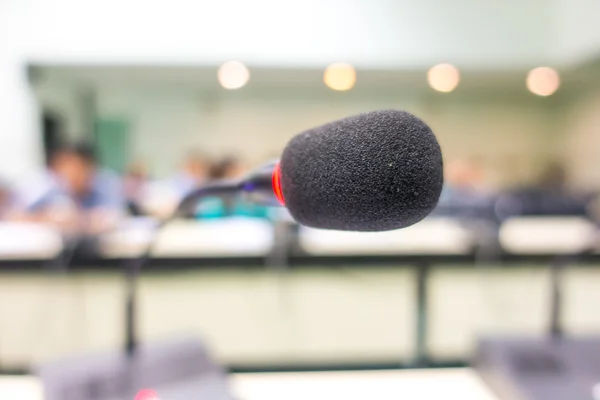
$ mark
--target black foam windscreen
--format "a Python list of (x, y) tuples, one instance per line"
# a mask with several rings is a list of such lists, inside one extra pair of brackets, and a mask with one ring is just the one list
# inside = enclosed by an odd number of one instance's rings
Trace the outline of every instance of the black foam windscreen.
[(382, 231), (403, 228), (417, 223), (429, 214), (437, 204), (443, 184), (443, 163), (440, 147), (432, 131), (422, 120), (407, 112), (392, 110), (383, 110), (356, 115), (303, 132), (291, 140), (285, 148), (280, 162), (281, 174), (281, 186), (286, 205), (293, 217), (300, 223), (310, 227), (340, 230), (365, 231)]

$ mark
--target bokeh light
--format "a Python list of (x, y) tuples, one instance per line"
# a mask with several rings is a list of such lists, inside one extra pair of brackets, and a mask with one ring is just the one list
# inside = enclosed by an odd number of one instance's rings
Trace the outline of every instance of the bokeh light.
[(528, 89), (533, 93), (540, 96), (550, 96), (560, 87), (560, 77), (557, 71), (548, 67), (539, 67), (532, 70), (528, 73), (526, 84)]
[(439, 64), (431, 68), (428, 72), (427, 78), (429, 84), (434, 90), (447, 93), (453, 91), (458, 86), (460, 79), (460, 74), (457, 68), (450, 64), (445, 63), (443, 64)]
[(356, 71), (353, 66), (347, 63), (332, 63), (325, 69), (323, 80), (326, 85), (333, 90), (340, 91), (346, 91), (352, 89), (356, 82)]
[(250, 73), (248, 68), (242, 63), (238, 61), (230, 61), (225, 63), (219, 68), (218, 73), (218, 80), (221, 85), (226, 89), (238, 89), (246, 85), (250, 78)]

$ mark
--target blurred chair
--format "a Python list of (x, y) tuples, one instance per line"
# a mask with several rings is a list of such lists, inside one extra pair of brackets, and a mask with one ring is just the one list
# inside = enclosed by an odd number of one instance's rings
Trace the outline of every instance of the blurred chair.
[(133, 400), (135, 393), (142, 389), (153, 389), (162, 399), (181, 400), (195, 399), (202, 400), (232, 400), (225, 371), (213, 359), (203, 342), (196, 338), (176, 338), (170, 341), (142, 345), (134, 357), (130, 358), (116, 350), (95, 354), (86, 354), (69, 357), (37, 366), (34, 371), (41, 381), (45, 400)]
[(63, 240), (59, 232), (55, 229), (47, 225), (22, 222), (4, 222), (0, 224), (0, 259), (42, 260), (55, 258), (63, 251)]
[(429, 254), (436, 255), (445, 254), (454, 255), (471, 253), (475, 245), (475, 239), (474, 234), (456, 219), (441, 217), (430, 217), (415, 225), (404, 229), (385, 232), (353, 232), (322, 230), (301, 227), (299, 235), (299, 244), (304, 251), (311, 255), (384, 255), (407, 254)]

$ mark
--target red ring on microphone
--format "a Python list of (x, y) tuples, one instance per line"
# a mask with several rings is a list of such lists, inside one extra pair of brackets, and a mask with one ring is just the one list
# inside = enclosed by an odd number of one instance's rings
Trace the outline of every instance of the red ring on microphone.
[(272, 178), (272, 185), (274, 193), (277, 199), (281, 205), (285, 205), (285, 201), (281, 185), (281, 177), (280, 162), (277, 162), (273, 171)]

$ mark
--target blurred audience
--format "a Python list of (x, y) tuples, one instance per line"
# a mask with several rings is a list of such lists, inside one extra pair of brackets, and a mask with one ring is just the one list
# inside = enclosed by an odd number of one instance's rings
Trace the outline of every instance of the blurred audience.
[(562, 164), (556, 161), (551, 161), (543, 170), (535, 184), (525, 187), (515, 188), (504, 193), (500, 197), (496, 205), (496, 213), (501, 220), (516, 215), (568, 215), (583, 216), (587, 215), (587, 206), (589, 198), (582, 194), (569, 191), (566, 184), (566, 172)]
[[(7, 185), (0, 182), (0, 218), (7, 220), (28, 221), (52, 223), (68, 233), (91, 236), (113, 229), (126, 213), (132, 216), (142, 216), (146, 215), (162, 218), (170, 215), (182, 198), (192, 190), (212, 180), (236, 179), (244, 174), (246, 168), (239, 158), (230, 156), (211, 163), (205, 155), (195, 150), (188, 154), (179, 173), (167, 181), (149, 182), (146, 166), (140, 162), (132, 163), (121, 180), (115, 174), (99, 168), (93, 148), (85, 144), (60, 146), (51, 156), (48, 168), (40, 177), (19, 190), (14, 191)], [(486, 177), (480, 164), (472, 160), (460, 159), (448, 163), (445, 167), (445, 184), (435, 214), (465, 218), (503, 219), (515, 215), (586, 215), (587, 198), (569, 192), (566, 187), (566, 175), (561, 163), (550, 162), (535, 184), (505, 191), (499, 194), (493, 193), (486, 187)], [(268, 218), (270, 209), (250, 202), (241, 194), (224, 198), (218, 196), (200, 200), (194, 216), (199, 219), (211, 219), (238, 216)]]
[(78, 235), (94, 235), (114, 228), (124, 214), (125, 202), (119, 177), (110, 172), (99, 168), (93, 147), (81, 143), (59, 147), (52, 155), (48, 169), (43, 175), (28, 185), (19, 193), (16, 213), (12, 217), (17, 220), (44, 222), (56, 225), (66, 233)]

